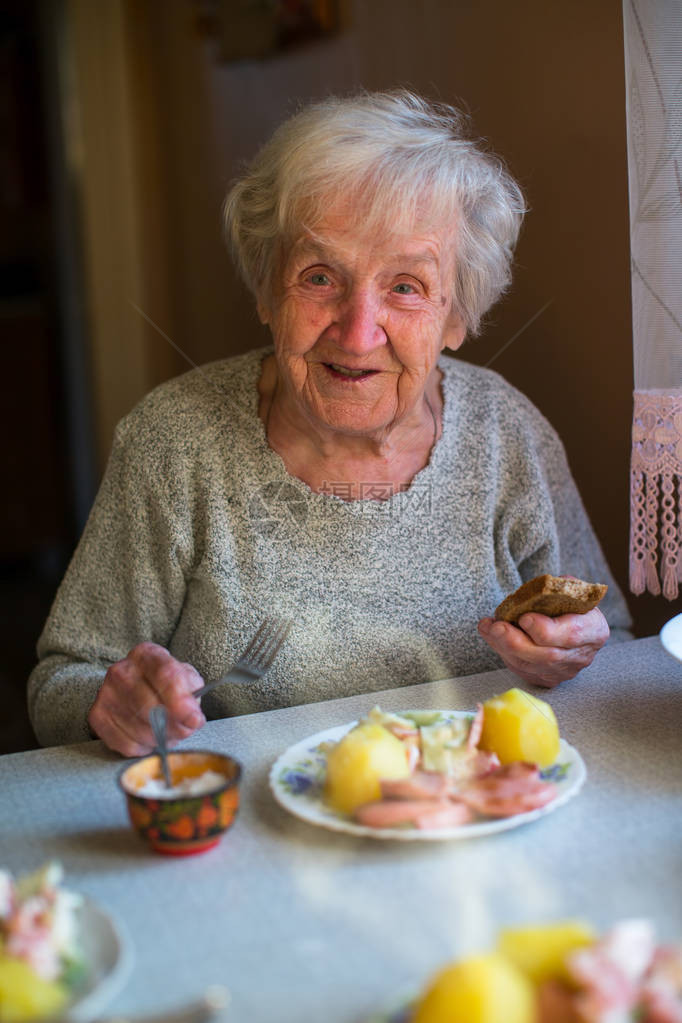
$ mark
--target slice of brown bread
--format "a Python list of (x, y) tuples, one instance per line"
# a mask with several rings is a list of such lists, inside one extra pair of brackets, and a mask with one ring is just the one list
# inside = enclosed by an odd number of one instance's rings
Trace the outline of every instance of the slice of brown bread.
[(608, 585), (586, 582), (578, 579), (553, 576), (546, 574), (531, 579), (505, 598), (496, 609), (494, 618), (515, 623), (523, 613), (534, 611), (553, 617), (567, 613), (586, 613), (596, 606), (607, 592)]

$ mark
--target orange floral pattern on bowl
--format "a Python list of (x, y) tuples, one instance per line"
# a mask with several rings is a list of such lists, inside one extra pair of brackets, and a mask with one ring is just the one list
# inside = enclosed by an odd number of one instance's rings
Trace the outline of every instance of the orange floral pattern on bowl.
[(138, 794), (148, 780), (161, 779), (161, 765), (157, 754), (147, 756), (124, 768), (119, 775), (119, 784), (125, 795), (129, 818), (136, 831), (158, 852), (170, 855), (189, 855), (204, 851), (217, 845), (225, 831), (232, 825), (239, 806), (239, 785), (242, 769), (238, 761), (228, 755), (194, 750), (170, 752), (169, 761), (172, 781), (174, 785), (185, 779), (198, 777), (210, 770), (222, 775), (227, 779), (224, 784), (207, 793), (160, 799)]

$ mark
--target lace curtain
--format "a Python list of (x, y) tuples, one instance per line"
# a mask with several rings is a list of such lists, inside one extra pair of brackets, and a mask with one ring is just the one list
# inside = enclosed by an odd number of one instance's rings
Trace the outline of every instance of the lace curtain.
[(635, 392), (632, 437), (631, 476), (630, 588), (636, 595), (647, 591), (675, 600), (682, 580), (682, 5), (679, 0), (623, 0), (627, 113)]

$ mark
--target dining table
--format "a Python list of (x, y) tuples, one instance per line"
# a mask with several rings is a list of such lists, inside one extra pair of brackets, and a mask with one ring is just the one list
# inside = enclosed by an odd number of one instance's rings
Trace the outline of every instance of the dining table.
[[(92, 900), (117, 923), (126, 939), (129, 968), (102, 1015), (106, 1018), (170, 1014), (213, 985), (224, 985), (231, 995), (224, 1019), (235, 1023), (362, 1023), (410, 990), (418, 990), (439, 967), (459, 957), (493, 948), (499, 928), (566, 919), (585, 920), (601, 932), (623, 919), (647, 918), (663, 942), (682, 940), (682, 667), (654, 637), (608, 644), (576, 678), (548, 691), (527, 686), (506, 669), (406, 686), (352, 696), (209, 722), (178, 748), (217, 750), (235, 756), (243, 765), (240, 808), (234, 825), (211, 851), (183, 858), (154, 853), (131, 827), (117, 776), (126, 762), (97, 740), (0, 756), (0, 866), (19, 876), (53, 860), (62, 864), (65, 885)], [(555, 711), (562, 737), (580, 753), (588, 772), (580, 791), (553, 812), (499, 833), (434, 840), (383, 840), (331, 830), (293, 815), (273, 798), (268, 778), (273, 763), (288, 747), (322, 731), (357, 720), (377, 705), (387, 712), (414, 709), (473, 709), (477, 704), (516, 685), (546, 700)]]

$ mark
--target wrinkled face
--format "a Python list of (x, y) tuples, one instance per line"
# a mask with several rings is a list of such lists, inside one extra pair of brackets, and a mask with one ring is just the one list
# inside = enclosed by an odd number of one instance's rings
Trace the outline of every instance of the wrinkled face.
[(271, 327), (282, 388), (280, 401), (318, 426), (353, 435), (381, 433), (408, 419), (420, 403), (442, 348), (459, 348), (466, 330), (452, 311), (455, 239), (452, 231), (439, 233), (433, 229), (383, 237), (370, 236), (359, 227), (349, 228), (347, 214), (332, 211), (314, 233), (302, 236), (286, 253), (277, 277), (272, 303), (258, 306), (261, 319)]

